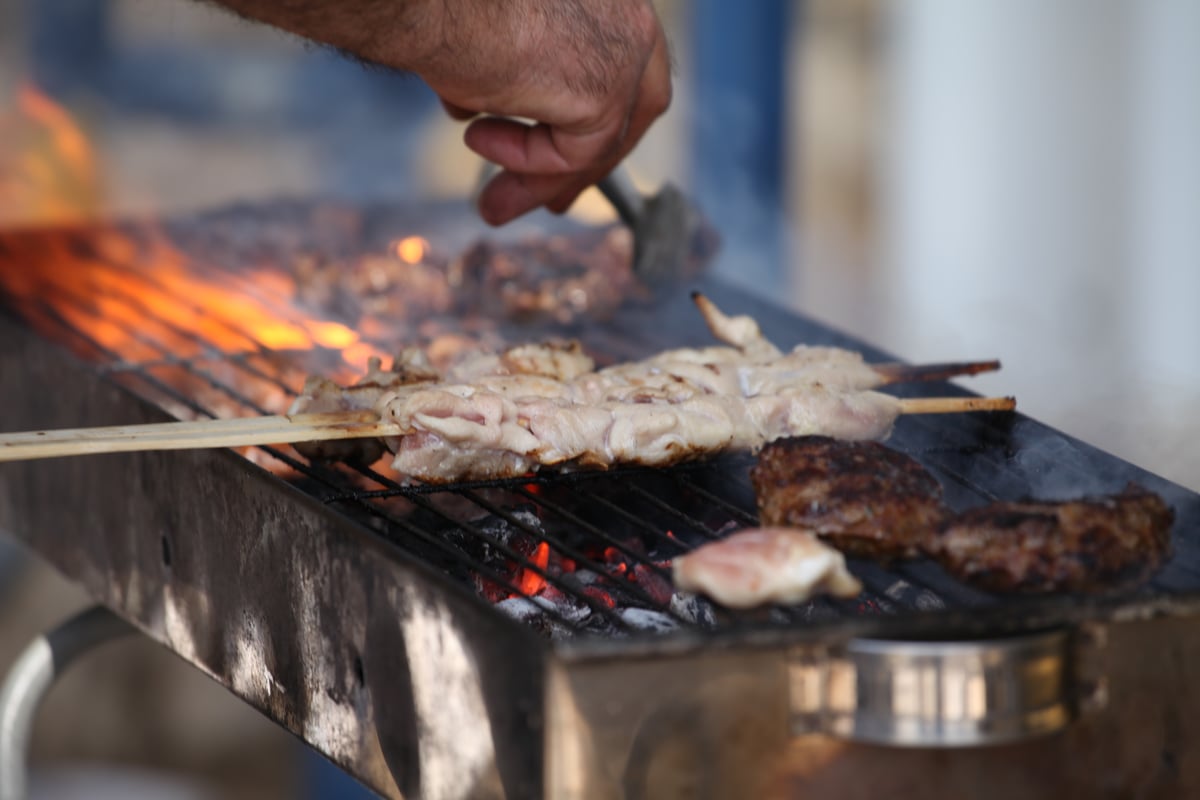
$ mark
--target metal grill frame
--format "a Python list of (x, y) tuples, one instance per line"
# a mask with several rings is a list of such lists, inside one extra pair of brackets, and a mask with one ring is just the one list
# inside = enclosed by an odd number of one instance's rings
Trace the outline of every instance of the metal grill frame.
[[(718, 538), (719, 532), (690, 516), (691, 509), (665, 503), (638, 483), (638, 473), (668, 474), (694, 494), (728, 512), (727, 523), (756, 524), (752, 503), (732, 501), (690, 482), (687, 467), (670, 470), (623, 470), (603, 475), (558, 475), (548, 472), (525, 479), (463, 483), (446, 486), (407, 486), (365, 464), (351, 464), (351, 473), (305, 460), (289, 448), (259, 447), (261, 451), (306, 479), (309, 493), (326, 503), (356, 508), (391, 530), (391, 538), (402, 546), (416, 542), (440, 552), (471, 573), (528, 600), (510, 576), (529, 570), (606, 621), (620, 634), (639, 633), (598, 599), (493, 537), (471, 521), (445, 513), (427, 498), (444, 493), (457, 495), (559, 553), (602, 574), (608, 586), (620, 584), (646, 606), (685, 628), (695, 623), (650, 598), (640, 586), (630, 586), (591, 557), (543, 529), (535, 529), (514, 517), (511, 510), (481, 498), (478, 490), (507, 488), (516, 499), (544, 509), (621, 551), (624, 557), (669, 580), (660, 558), (691, 549), (692, 544), (666, 538), (662, 527), (604, 498), (605, 512), (619, 516), (667, 549), (657, 560), (632, 548), (630, 539), (613, 536), (578, 512), (533, 496), (524, 486), (532, 484), (566, 486), (592, 477), (618, 484), (622, 499), (638, 497), (698, 532), (702, 542)], [(1021, 426), (1035, 425), (1028, 439), (1078, 449), (1086, 447), (1019, 416), (974, 414), (956, 419), (904, 418), (891, 442), (924, 462), (948, 488), (951, 504), (960, 507), (985, 501), (1029, 497), (1036, 492), (1035, 471), (1007, 464), (1014, 452), (1031, 455), (1017, 433)], [(175, 369), (227, 397), (243, 413), (262, 415), (284, 411), (259, 405), (237, 385), (214, 376), (213, 368), (230, 367), (247, 379), (265, 382), (294, 399), (294, 389), (251, 362), (254, 357), (283, 363), (287, 357), (259, 343), (255, 352), (224, 353), (217, 345), (154, 314), (139, 297), (126, 294), (114, 298), (197, 348), (198, 356), (182, 359), (167, 344), (120, 321), (111, 321), (131, 339), (156, 351), (151, 359), (132, 362), (121, 359), (44, 302), (37, 311), (58, 326), (57, 340), (70, 342), (85, 358), (99, 362), (97, 371), (148, 399), (158, 396), (204, 419), (218, 414), (170, 382), (150, 373), (157, 368)], [(838, 623), (863, 611), (888, 614), (943, 610), (948, 598), (951, 613), (996, 606), (995, 599), (950, 580), (933, 565), (914, 561), (885, 570), (867, 562), (852, 565), (867, 587), (853, 611), (848, 605), (820, 597), (801, 608), (776, 608), (772, 616), (777, 625)], [(708, 343), (709, 333), (687, 304), (663, 316), (660, 309), (630, 309), (616, 325), (592, 326), (594, 352), (611, 358), (638, 357), (679, 344), (679, 334), (698, 343)], [(787, 326), (773, 338), (852, 347), (883, 363), (896, 359), (803, 319), (781, 317), (780, 311), (752, 301), (750, 311), (767, 329)], [(443, 532), (453, 529), (498, 550), (511, 562), (507, 575), (447, 542)], [(446, 524), (441, 531), (429, 530), (385, 510), (375, 500), (402, 497)], [(1067, 461), (1055, 461), (1055, 469), (1076, 469), (1071, 481), (1077, 485), (1095, 484), (1092, 493), (1110, 492), (1120, 488)], [(722, 620), (733, 632), (762, 625), (762, 614), (723, 613)], [(129, 264), (106, 262), (105, 268), (132, 274), (157, 289), (167, 291), (151, 271)], [(242, 273), (205, 265), (209, 278), (235, 288), (246, 283)], [(542, 616), (562, 631), (581, 632), (577, 625), (553, 607), (544, 607)], [(503, 331), (512, 341), (535, 339), (553, 332), (518, 328)], [(1159, 576), (1149, 586), (1169, 591), (1180, 585), (1180, 575)], [(282, 319), (295, 322), (304, 312), (274, 298)], [(230, 333), (253, 342), (253, 332), (225, 320), (219, 322)], [(924, 393), (969, 394), (951, 384), (921, 387)], [(67, 297), (79, 312), (98, 314), (83, 296)], [(628, 323), (634, 331), (650, 335), (643, 344), (617, 332)], [(1156, 480), (1123, 462), (1117, 462), (1132, 480)], [(707, 286), (707, 293), (728, 298), (729, 287)], [(739, 468), (716, 467), (736, 482)], [(368, 479), (373, 487), (355, 488), (350, 478)], [(663, 318), (682, 321), (683, 327), (662, 325)], [(1084, 458), (1114, 460), (1098, 451)], [(72, 242), (86, 248), (86, 237)]]
[[(1198, 613), (1194, 541), (1200, 507), (1195, 495), (1018, 415), (1001, 430), (972, 418), (938, 424), (944, 450), (930, 446), (918, 454), (946, 480), (945, 469), (966, 492), (1009, 496), (1029, 488), (1016, 478), (996, 483), (987, 471), (1005, 476), (1006, 459), (1026, 455), (1025, 479), (1073, 451), (1161, 492), (1177, 508), (1176, 549), (1185, 551), (1156, 580), (1156, 592), (1130, 598), (1041, 598), (981, 608), (816, 620), (802, 626), (746, 625), (715, 631), (684, 630), (668, 636), (590, 637), (551, 642), (492, 609), (472, 592), (333, 505), (370, 503), (372, 497), (341, 493), (333, 503), (319, 501), (229, 451), (145, 453), (4, 465), (0, 470), (0, 525), (118, 613), (387, 796), (537, 796), (590, 774), (611, 774), (613, 766), (595, 762), (579, 773), (569, 769), (573, 757), (596, 758), (586, 736), (650, 723), (635, 676), (656, 676), (687, 684), (686, 698), (714, 697), (704, 715), (747, 705), (751, 719), (774, 725), (786, 709), (763, 710), (763, 704), (788, 694), (788, 665), (799, 653), (818, 654), (855, 636), (956, 637)], [(4, 398), (6, 426), (23, 429), (165, 421), (166, 413), (118, 384), (119, 370), (100, 370), (35, 334), (23, 323), (0, 314), (0, 368), (5, 376), (22, 376), (21, 391)], [(855, 346), (856, 342), (721, 287), (702, 287), (735, 310), (755, 313), (770, 336)], [(744, 773), (745, 752), (711, 753), (711, 770)], [(977, 442), (994, 436), (991, 455), (952, 444), (964, 425)], [(643, 325), (681, 317), (674, 311), (632, 310)], [(622, 708), (620, 724), (606, 718), (597, 696)], [(903, 424), (897, 434), (901, 446), (923, 432)], [(863, 574), (874, 587), (895, 576)], [(467, 729), (488, 731), (472, 739), (460, 736)], [(786, 746), (786, 733), (770, 746)], [(964, 458), (972, 469), (954, 468)]]
[[(354, 475), (303, 459), (288, 448), (261, 447), (261, 451), (308, 480), (309, 491), (324, 502), (349, 504), (386, 525), (401, 545), (416, 541), (440, 551), (474, 574), (529, 600), (507, 575), (450, 545), (440, 531), (431, 531), (386, 511), (375, 500), (402, 496), (447, 526), (501, 552), (511, 562), (510, 575), (529, 571), (590, 610), (585, 622), (601, 617), (615, 633), (638, 633), (622, 616), (560, 575), (541, 566), (466, 519), (444, 513), (428, 497), (450, 492), (602, 576), (605, 588), (617, 587), (672, 624), (689, 627), (695, 622), (650, 597), (645, 590), (546, 530), (535, 529), (513, 516), (510, 510), (481, 498), (478, 489), (508, 487), (517, 502), (530, 502), (622, 552), (621, 565), (636, 563), (669, 582), (670, 576), (659, 562), (719, 536), (719, 531), (692, 517), (694, 510), (664, 501), (640, 485), (638, 470), (624, 470), (601, 477), (604, 482), (617, 485), (620, 499), (637, 499), (698, 534), (690, 542), (666, 537), (663, 526), (599, 496), (592, 499), (606, 506), (593, 516), (614, 515), (656, 542), (651, 547), (666, 548), (656, 559), (630, 546), (632, 538), (615, 536), (587, 519), (578, 501), (562, 506), (534, 497), (522, 484), (568, 486), (588, 476), (557, 476), (545, 472), (529, 480), (479, 482), (445, 487), (405, 486), (365, 464), (352, 465)], [(173, 351), (171, 344), (131, 325), (124, 317), (104, 316), (106, 323), (122, 330), (125, 337), (152, 351), (149, 359), (128, 362), (65, 318), (59, 309), (43, 302), (36, 311), (42, 318), (52, 320), (58, 330), (52, 339), (71, 341), (84, 356), (98, 361), (100, 371), (150, 400), (156, 396), (201, 418), (218, 416), (200, 398), (182, 391), (178, 377), (198, 381), (236, 404), (238, 413), (260, 415), (283, 412), (284, 407), (264, 408), (241, 389), (249, 380), (265, 382), (292, 399), (296, 393), (283, 381), (251, 363), (252, 357), (280, 363), (288, 359), (259, 342), (255, 352), (224, 353), (215, 343), (154, 313), (142, 298), (114, 288), (106, 296), (188, 344), (198, 355), (186, 359)], [(957, 595), (959, 606), (970, 607), (987, 602), (986, 596), (967, 591), (935, 573), (922, 579), (918, 571), (902, 565), (903, 577), (859, 564), (867, 589), (857, 607), (890, 614), (902, 608), (942, 607), (941, 594)], [(738, 504), (691, 482), (684, 467), (667, 472), (692, 495), (727, 512), (726, 524), (755, 525), (752, 500)], [(847, 604), (821, 598), (799, 609), (774, 609), (773, 620), (783, 625), (847, 617)], [(611, 358), (621, 354), (645, 355), (676, 342), (643, 347), (608, 330), (598, 353)], [(101, 268), (131, 275), (153, 290), (167, 292), (152, 269), (106, 260)], [(246, 284), (244, 274), (197, 264), (197, 274), (235, 291)], [(60, 302), (69, 303), (78, 314), (102, 317), (85, 296), (60, 285)], [(551, 605), (539, 614), (562, 631), (579, 632), (579, 627)], [(721, 613), (723, 626), (735, 628), (762, 622), (762, 614)], [(273, 305), (283, 321), (297, 322), (304, 312), (277, 298)], [(224, 331), (250, 343), (255, 334), (236, 322), (217, 319)], [(689, 335), (709, 336), (693, 309), (687, 308)], [(718, 474), (737, 482), (745, 468), (717, 466)], [(224, 366), (241, 375), (238, 381), (222, 380), (213, 374)], [(67, 240), (87, 258), (99, 257), (87, 251), (87, 238)], [(156, 377), (151, 370), (178, 370), (177, 380)], [(511, 337), (538, 338), (539, 331), (509, 331)], [(348, 480), (367, 478), (373, 486), (357, 490)], [(207, 310), (176, 295), (177, 300), (198, 314)], [(975, 425), (981, 432), (994, 433), (995, 425)], [(932, 591), (922, 586), (923, 579), (941, 587)]]

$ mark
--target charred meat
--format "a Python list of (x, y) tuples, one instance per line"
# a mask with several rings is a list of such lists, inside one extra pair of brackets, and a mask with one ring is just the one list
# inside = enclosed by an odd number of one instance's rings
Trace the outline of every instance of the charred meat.
[(631, 234), (625, 228), (613, 227), (600, 232), (543, 237), (504, 244), (482, 241), (469, 248), (449, 266), (448, 273), (452, 283), (462, 288), (460, 295), (479, 306), (470, 310), (487, 316), (508, 318), (521, 321), (546, 320), (567, 323), (583, 318), (607, 318), (630, 298), (645, 299), (648, 295), (632, 271), (633, 244)]
[(949, 521), (940, 535), (931, 540), (926, 550), (951, 573), (967, 583), (996, 592), (1099, 592), (1139, 582), (1156, 570), (1169, 556), (1171, 527), (1175, 512), (1157, 495), (1131, 483), (1121, 494), (1063, 502), (998, 503), (971, 510)]
[[(473, 316), (529, 323), (542, 322), (569, 324), (592, 319), (606, 319), (625, 304), (645, 301), (653, 296), (632, 270), (633, 242), (629, 229), (614, 225), (506, 241), (482, 239), (452, 255), (426, 241), (405, 251), (393, 246), (383, 252), (334, 256), (311, 253), (290, 257), (291, 267), (299, 282), (301, 299), (316, 309), (333, 310), (348, 320), (368, 316), (386, 320), (418, 321), (441, 316)], [(699, 275), (716, 249), (712, 234), (705, 228), (693, 237), (681, 280)]]
[(703, 594), (729, 608), (746, 609), (769, 603), (801, 603), (820, 592), (839, 597), (854, 597), (862, 591), (861, 583), (847, 570), (843, 555), (808, 532), (789, 528), (760, 528), (741, 531), (719, 541), (709, 543), (673, 561), (673, 579), (679, 589)]
[(827, 436), (806, 436), (779, 440), (765, 446), (750, 473), (762, 525), (798, 527), (809, 530), (848, 555), (887, 561), (916, 556), (926, 541), (935, 534), (946, 515), (939, 482), (913, 458), (875, 442), (838, 440)]

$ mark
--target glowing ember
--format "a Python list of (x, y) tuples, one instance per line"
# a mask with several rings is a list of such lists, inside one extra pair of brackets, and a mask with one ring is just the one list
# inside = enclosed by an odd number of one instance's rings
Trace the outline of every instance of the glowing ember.
[(416, 265), (423, 261), (428, 250), (428, 242), (420, 236), (408, 236), (394, 243), (394, 250), (398, 258), (407, 264)]
[[(524, 596), (533, 596), (545, 589), (546, 581), (542, 575), (529, 568), (524, 568), (518, 583), (518, 587)], [(550, 549), (547, 542), (542, 541), (537, 546), (530, 561), (543, 571), (548, 567)]]
[(607, 592), (595, 586), (589, 586), (584, 589), (583, 593), (587, 596), (602, 603), (609, 609), (615, 608), (616, 603), (613, 597)]

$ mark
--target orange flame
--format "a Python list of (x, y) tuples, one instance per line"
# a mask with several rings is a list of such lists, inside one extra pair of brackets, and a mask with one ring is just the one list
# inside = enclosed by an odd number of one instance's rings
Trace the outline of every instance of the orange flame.
[[(95, 216), (100, 200), (94, 156), (84, 132), (66, 110), (29, 84), (17, 91), (12, 108), (0, 108), (0, 224), (58, 226), (53, 230), (6, 231), (0, 244), (0, 296), (49, 337), (75, 348), (83, 357), (121, 366), (117, 376), (150, 375), (164, 398), (154, 398), (180, 417), (205, 411), (223, 416), (285, 412), (308, 374), (319, 374), (345, 384), (360, 379), (372, 359), (390, 356), (372, 342), (405, 342), (423, 334), (383, 311), (366, 311), (354, 321), (334, 318), (333, 312), (314, 312), (302, 293), (304, 277), (283, 265), (213, 264), (181, 250), (158, 225), (81, 223)], [(388, 259), (404, 273), (420, 278), (430, 256), (430, 241), (415, 235), (396, 239), (389, 248)], [(548, 562), (548, 547), (536, 555), (543, 568)], [(461, 343), (447, 340), (440, 347), (452, 349)]]
[(78, 221), (93, 216), (97, 210), (99, 197), (97, 173), (92, 152), (85, 135), (68, 112), (30, 84), (24, 84), (16, 91), (14, 108), (0, 111), (0, 188), (0, 224), (58, 224)]
[[(307, 315), (292, 304), (296, 289), (294, 278), (269, 268), (241, 274), (194, 262), (158, 233), (142, 231), (137, 237), (115, 226), (92, 226), (82, 236), (66, 230), (55, 236), (11, 235), (5, 241), (11, 255), (0, 275), (0, 283), (28, 314), (47, 302), (69, 323), (126, 362), (154, 361), (166, 358), (194, 358), (216, 350), (225, 355), (324, 349), (342, 353), (344, 368), (332, 370), (332, 378), (349, 381), (362, 373), (369, 358), (386, 356), (380, 349), (362, 341), (360, 335), (340, 322)], [(304, 375), (297, 373), (285, 381), (291, 388), (298, 389)], [(17, 269), (21, 262), (42, 265), (38, 268)]]
[[(517, 586), (525, 596), (533, 596), (540, 592), (546, 585), (546, 577), (526, 567), (522, 572)], [(549, 546), (547, 542), (543, 541), (537, 545), (532, 557), (532, 562), (544, 572), (549, 562)]]

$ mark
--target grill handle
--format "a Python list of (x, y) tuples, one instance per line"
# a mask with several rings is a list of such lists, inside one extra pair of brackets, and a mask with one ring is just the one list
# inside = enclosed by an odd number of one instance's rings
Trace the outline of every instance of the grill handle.
[(853, 741), (905, 747), (970, 747), (1014, 742), (1059, 731), (1089, 706), (1103, 705), (1103, 679), (1085, 674), (1084, 666), (1094, 660), (1080, 654), (1103, 643), (1101, 635), (1058, 629), (998, 638), (946, 641), (855, 639), (822, 650), (798, 649), (788, 662), (793, 734), (821, 733)]

